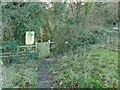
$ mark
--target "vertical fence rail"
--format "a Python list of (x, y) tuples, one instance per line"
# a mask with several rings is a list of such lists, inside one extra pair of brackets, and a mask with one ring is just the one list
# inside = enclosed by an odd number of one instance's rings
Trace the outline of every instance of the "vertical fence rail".
[[(27, 51), (29, 51), (31, 53), (38, 53), (38, 56), (39, 58), (49, 56), (50, 55), (50, 51), (51, 47), (50, 49), (50, 44), (54, 42), (47, 41), (49, 42), (43, 42), (37, 43), (34, 45), (28, 45), (18, 46), (17, 51), (16, 49), (16, 53), (7, 52), (3, 53), (0, 53), (0, 58), (9, 57), (13, 57), (18, 56), (19, 57), (23, 57), (27, 56)], [(2, 47), (0, 47), (1, 51), (2, 49)]]

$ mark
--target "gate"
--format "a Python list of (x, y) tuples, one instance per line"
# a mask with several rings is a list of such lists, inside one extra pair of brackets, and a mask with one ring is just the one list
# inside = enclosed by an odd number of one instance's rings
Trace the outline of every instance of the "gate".
[(48, 42), (41, 42), (43, 43), (38, 43), (37, 45), (38, 55), (41, 59), (42, 58), (50, 55), (50, 43)]
[(47, 41), (49, 42), (43, 42), (37, 43), (34, 45), (30, 45), (18, 46), (16, 53), (12, 53), (8, 52), (4, 53), (0, 53), (0, 58), (9, 57), (17, 57), (15, 56), (22, 57), (27, 57), (27, 52), (29, 52), (29, 54), (35, 54), (35, 52), (38, 56), (36, 57), (41, 58), (42, 58), (46, 57), (50, 55), (50, 46), (51, 42)]

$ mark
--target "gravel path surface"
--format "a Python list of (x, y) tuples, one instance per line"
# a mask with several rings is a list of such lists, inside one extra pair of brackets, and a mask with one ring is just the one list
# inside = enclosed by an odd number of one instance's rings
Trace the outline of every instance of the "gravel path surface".
[(55, 58), (48, 57), (50, 58), (44, 58), (46, 59), (42, 60), (39, 68), (39, 82), (40, 88), (52, 88), (53, 86), (54, 80), (50, 74), (50, 72), (49, 74), (47, 69), (49, 68), (47, 66), (51, 63), (55, 61)]

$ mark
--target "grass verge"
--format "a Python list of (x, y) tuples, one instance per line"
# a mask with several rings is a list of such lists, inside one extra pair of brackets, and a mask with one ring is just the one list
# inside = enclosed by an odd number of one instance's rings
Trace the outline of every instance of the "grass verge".
[(81, 52), (74, 55), (73, 54), (69, 55), (66, 55), (60, 58), (57, 62), (53, 63), (49, 66), (49, 71), (55, 79), (57, 84), (58, 84), (60, 88), (117, 88), (118, 86), (118, 53), (113, 51), (106, 50), (106, 49), (99, 48), (93, 47), (89, 52), (88, 50), (84, 51), (84, 54), (81, 50)]
[(4, 68), (3, 77), (4, 75), (3, 80), (3, 88), (37, 88), (38, 86), (38, 70), (37, 72), (38, 68), (38, 60), (30, 60), (32, 59), (27, 60), (23, 59), (25, 60), (18, 61), (20, 62), (16, 64), (17, 63), (12, 64), (8, 66), (5, 66)]

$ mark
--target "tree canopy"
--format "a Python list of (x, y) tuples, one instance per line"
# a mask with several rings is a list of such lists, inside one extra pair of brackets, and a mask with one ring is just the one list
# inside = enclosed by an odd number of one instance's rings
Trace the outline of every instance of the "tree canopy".
[[(74, 47), (83, 45), (88, 43), (89, 44), (93, 44), (97, 42), (99, 37), (96, 32), (93, 28), (96, 28), (97, 32), (102, 32), (101, 30), (99, 31), (100, 26), (110, 27), (113, 23), (116, 23), (118, 19), (117, 14), (117, 3), (98, 3), (96, 2), (92, 3), (88, 3), (86, 2), (83, 6), (80, 1), (76, 3), (72, 2), (71, 3), (63, 2), (65, 3), (55, 2), (48, 3), (40, 2), (25, 2), (27, 3), (21, 2), (10, 2), (2, 6), (2, 11), (3, 19), (2, 17), (3, 25), (3, 34), (4, 32), (3, 40), (3, 44), (8, 46), (7, 43), (11, 44), (12, 43), (14, 39), (14, 44), (23, 45), (25, 44), (25, 32), (28, 31), (35, 31), (35, 42), (37, 42), (46, 41), (50, 39), (54, 42), (56, 42), (56, 48), (60, 51), (65, 51), (60, 49), (61, 45), (65, 48), (70, 47)], [(43, 33), (41, 36), (40, 29), (43, 29)], [(67, 45), (63, 42), (69, 42), (69, 45)]]

